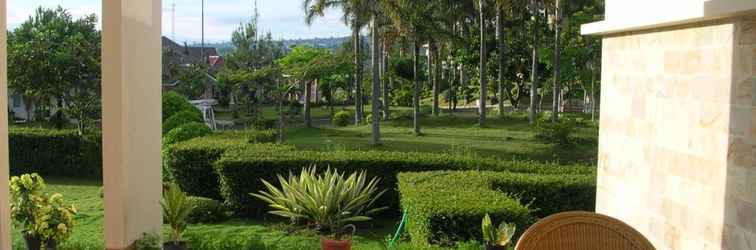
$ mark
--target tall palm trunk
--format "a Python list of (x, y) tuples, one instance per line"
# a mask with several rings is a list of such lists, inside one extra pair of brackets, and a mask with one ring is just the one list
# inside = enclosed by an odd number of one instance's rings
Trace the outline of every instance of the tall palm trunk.
[(362, 81), (362, 72), (361, 49), (361, 39), (358, 25), (356, 21), (353, 24), (352, 30), (353, 34), (354, 54), (355, 74), (354, 78), (355, 98), (354, 96), (355, 104), (355, 124), (358, 125), (362, 123), (363, 119), (363, 104)]
[(534, 124), (536, 119), (537, 111), (536, 109), (538, 104), (538, 63), (538, 48), (539, 38), (537, 30), (538, 30), (538, 23), (539, 21), (538, 14), (535, 14), (535, 18), (533, 26), (532, 62), (531, 79), (530, 104), (529, 116), (529, 120), (530, 124)]
[(558, 119), (561, 95), (560, 72), (561, 69), (560, 64), (560, 52), (561, 48), (560, 43), (560, 35), (561, 9), (560, 0), (556, 0), (554, 31), (555, 29), (554, 54), (554, 76), (553, 95), (553, 99), (551, 119), (553, 123), (557, 123)]
[(454, 84), (456, 80), (456, 65), (453, 60), (448, 61), (450, 62), (450, 68), (449, 72), (450, 76), (449, 78), (448, 101), (448, 112), (453, 115), (454, 111), (454, 110), (452, 106), (455, 99), (456, 99), (455, 95)]
[(480, 82), (479, 116), (479, 126), (481, 127), (485, 126), (486, 118), (487, 90), (488, 86), (488, 82), (486, 68), (487, 59), (486, 36), (486, 32), (485, 5), (485, 1), (479, 1), (480, 13), (480, 66), (479, 70)]
[(420, 67), (419, 65), (420, 61), (420, 49), (418, 41), (416, 37), (413, 43), (413, 70), (414, 74), (413, 79), (413, 104), (414, 112), (413, 117), (414, 117), (413, 121), (414, 131), (415, 135), (421, 135), (421, 130), (419, 121), (421, 113), (420, 110), (420, 81), (419, 83)]
[(439, 82), (437, 73), (435, 68), (438, 63), (438, 51), (435, 41), (429, 42), (428, 59), (428, 72), (429, 80), (431, 84), (433, 96), (433, 102), (432, 113), (435, 117), (439, 116), (440, 111), (439, 104)]
[(305, 127), (310, 128), (312, 127), (311, 111), (312, 87), (312, 82), (310, 81), (306, 81), (304, 85), (305, 89), (304, 106), (304, 117)]
[(380, 77), (380, 56), (380, 44), (376, 16), (373, 16), (372, 31), (371, 30), (372, 42), (372, 91), (371, 95), (372, 97), (371, 103), (372, 113), (372, 138), (371, 145), (381, 145), (380, 132), (380, 123), (381, 117), (380, 112), (381, 108), (380, 101), (381, 84)]
[(496, 31), (498, 48), (499, 52), (498, 83), (498, 91), (499, 89), (498, 97), (499, 103), (498, 101), (499, 115), (503, 117), (504, 111), (504, 91), (505, 71), (504, 73), (506, 63), (505, 54), (504, 29), (503, 31), (503, 12), (500, 10), (498, 10), (496, 20)]
[(384, 41), (383, 45), (382, 62), (382, 70), (381, 79), (383, 83), (383, 95), (384, 95), (383, 99), (384, 115), (383, 120), (390, 120), (390, 78), (387, 74), (388, 63), (389, 59), (389, 51), (388, 42)]

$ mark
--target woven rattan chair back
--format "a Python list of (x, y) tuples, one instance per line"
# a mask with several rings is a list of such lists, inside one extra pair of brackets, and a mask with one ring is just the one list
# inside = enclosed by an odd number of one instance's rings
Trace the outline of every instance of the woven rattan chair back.
[(609, 216), (588, 212), (566, 212), (547, 217), (536, 223), (523, 234), (516, 246), (516, 250), (654, 250), (653, 245), (640, 233), (625, 223)]

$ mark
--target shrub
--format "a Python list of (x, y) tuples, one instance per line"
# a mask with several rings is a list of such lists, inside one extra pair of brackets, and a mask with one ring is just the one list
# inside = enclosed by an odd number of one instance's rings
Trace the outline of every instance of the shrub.
[(258, 215), (265, 210), (265, 204), (247, 195), (264, 189), (264, 184), (260, 180), (274, 180), (278, 174), (283, 174), (300, 171), (302, 167), (311, 165), (326, 166), (348, 173), (352, 173), (356, 171), (366, 170), (369, 177), (378, 177), (382, 180), (381, 185), (389, 191), (380, 199), (379, 204), (386, 205), (393, 211), (398, 211), (398, 195), (395, 189), (396, 185), (396, 174), (400, 172), (416, 172), (434, 170), (476, 170), (481, 169), (533, 173), (591, 173), (596, 171), (591, 168), (583, 167), (566, 167), (528, 162), (514, 162), (478, 157), (474, 158), (442, 154), (369, 151), (364, 152), (356, 151), (311, 151), (275, 150), (276, 146), (266, 148), (262, 147), (247, 147), (228, 150), (216, 163), (215, 169), (220, 177), (220, 189), (221, 195), (232, 210), (239, 212), (243, 215)]
[(277, 119), (256, 119), (253, 124), (253, 127), (257, 130), (270, 130), (276, 128), (277, 123)]
[(197, 138), (169, 146), (165, 149), (164, 154), (166, 168), (173, 177), (175, 182), (186, 192), (190, 195), (220, 199), (218, 175), (213, 169), (213, 164), (229, 149), (248, 147), (259, 148), (257, 149), (271, 147), (278, 151), (287, 150), (293, 150), (293, 147), (287, 146), (279, 146), (267, 144), (254, 145), (250, 144), (248, 139), (244, 135), (248, 133), (233, 131), (235, 132), (224, 132), (213, 134), (209, 136)]
[(163, 134), (166, 134), (175, 128), (179, 127), (185, 124), (197, 122), (195, 123), (205, 123), (201, 113), (196, 109), (193, 110), (188, 110), (179, 112), (167, 119), (163, 124)]
[(564, 211), (577, 210), (594, 211), (596, 182), (595, 175), (583, 175), (565, 174), (553, 175), (482, 171), (438, 171), (418, 173), (402, 173), (398, 176), (402, 207), (409, 213), (407, 229), (411, 236), (414, 245), (425, 246), (432, 244), (448, 245), (449, 243), (472, 240), (481, 240), (480, 221), (488, 213), (497, 221), (515, 222), (520, 233), (538, 218)]
[(179, 245), (181, 241), (181, 236), (184, 230), (186, 229), (187, 219), (193, 208), (193, 204), (188, 199), (186, 193), (183, 192), (177, 184), (171, 183), (166, 190), (163, 191), (163, 197), (160, 203), (162, 208), (164, 219), (171, 228), (171, 235), (169, 243), (175, 246)]
[(514, 223), (520, 228), (525, 228), (532, 220), (528, 206), (522, 204), (516, 197), (491, 189), (493, 179), (490, 172), (469, 171), (463, 172), (443, 172), (407, 173), (399, 173), (399, 190), (401, 194), (402, 207), (407, 211), (409, 217), (407, 225), (407, 230), (411, 237), (413, 245), (420, 247), (426, 247), (431, 244), (450, 245), (454, 242), (461, 242), (473, 239), (481, 240), (481, 231), (480, 222), (487, 213), (497, 221), (505, 221)]
[(197, 110), (194, 106), (190, 104), (186, 98), (177, 93), (172, 91), (168, 91), (163, 93), (162, 98), (162, 118), (164, 122), (169, 118), (178, 113), (182, 111), (186, 111)]
[(188, 199), (190, 204), (193, 204), (194, 208), (187, 218), (187, 222), (191, 224), (202, 223), (217, 223), (225, 221), (229, 219), (229, 212), (227, 208), (219, 201), (208, 198), (203, 197), (190, 196)]
[(344, 110), (338, 112), (334, 114), (333, 121), (332, 121), (334, 126), (342, 127), (347, 126), (352, 123), (353, 119), (353, 113), (349, 111)]
[(101, 134), (89, 134), (81, 137), (75, 130), (60, 130), (17, 128), (13, 128), (9, 130), (10, 175), (18, 175), (26, 173), (37, 173), (41, 175), (50, 176), (85, 178), (101, 178), (102, 174)]
[(165, 135), (163, 141), (165, 145), (170, 145), (175, 143), (180, 142), (199, 137), (205, 136), (212, 133), (212, 131), (206, 124), (202, 123), (192, 122), (180, 126), (172, 130)]
[(574, 142), (573, 132), (574, 134), (576, 127), (575, 121), (567, 119), (563, 119), (556, 123), (547, 122), (541, 121), (537, 124), (537, 131), (536, 138), (542, 140), (555, 143), (561, 145), (572, 145)]
[(302, 104), (297, 101), (294, 101), (289, 103), (288, 110), (289, 114), (293, 116), (297, 116), (301, 114), (303, 109), (303, 104)]

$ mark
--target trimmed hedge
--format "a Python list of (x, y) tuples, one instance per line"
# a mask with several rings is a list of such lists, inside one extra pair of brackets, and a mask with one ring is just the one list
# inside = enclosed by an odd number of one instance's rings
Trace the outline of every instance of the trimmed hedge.
[(61, 130), (18, 128), (11, 128), (9, 131), (10, 175), (18, 175), (26, 173), (38, 173), (44, 176), (77, 177), (82, 178), (102, 178), (102, 161), (101, 138), (99, 134), (80, 136), (76, 130)]
[(204, 120), (199, 110), (194, 109), (192, 110), (187, 110), (179, 112), (170, 117), (165, 121), (163, 122), (162, 126), (163, 134), (168, 134), (172, 130), (186, 124), (193, 123), (204, 123)]
[(482, 171), (437, 171), (418, 173), (402, 173), (398, 176), (402, 207), (408, 212), (409, 218), (407, 228), (414, 246), (425, 247), (433, 244), (448, 245), (452, 243), (473, 240), (481, 241), (480, 223), (483, 216), (489, 213), (497, 222), (504, 221), (517, 223), (519, 234), (539, 217), (559, 212), (573, 210), (585, 210), (590, 211), (594, 209), (596, 181), (594, 175), (547, 175)]
[(205, 136), (212, 133), (212, 130), (204, 123), (193, 122), (185, 124), (173, 129), (164, 136), (163, 143), (166, 145), (168, 145), (180, 142), (199, 137)]
[[(283, 146), (276, 146), (268, 144), (258, 145), (251, 145), (248, 138), (257, 138), (256, 132), (223, 132), (204, 137), (197, 138), (169, 146), (164, 151), (165, 169), (170, 172), (164, 174), (172, 176), (174, 181), (186, 192), (190, 195), (220, 199), (219, 188), (219, 177), (213, 169), (213, 165), (227, 150), (237, 148), (252, 146), (252, 148), (275, 148), (275, 150), (293, 150), (293, 147)], [(267, 135), (268, 132), (261, 132)]]
[(443, 154), (370, 151), (363, 152), (359, 151), (309, 151), (275, 150), (271, 148), (257, 148), (241, 147), (226, 152), (216, 163), (215, 168), (220, 178), (220, 193), (230, 208), (244, 215), (259, 215), (267, 210), (267, 205), (263, 202), (248, 195), (265, 189), (260, 179), (274, 180), (277, 175), (285, 175), (291, 172), (296, 172), (307, 166), (316, 165), (323, 169), (327, 166), (333, 167), (349, 173), (360, 170), (365, 170), (370, 177), (380, 177), (382, 186), (387, 191), (378, 203), (387, 206), (395, 212), (399, 211), (399, 201), (396, 189), (396, 175), (401, 172), (414, 172), (440, 170), (490, 170), (532, 173), (590, 173), (596, 170), (586, 167), (570, 167), (524, 162), (513, 162), (482, 158), (476, 158)]
[(164, 122), (169, 118), (178, 113), (182, 111), (191, 110), (197, 110), (186, 98), (179, 94), (173, 91), (167, 91), (162, 94), (162, 119)]
[(219, 201), (208, 198), (203, 197), (190, 196), (188, 199), (189, 203), (193, 205), (194, 208), (187, 218), (187, 222), (191, 224), (204, 223), (217, 223), (225, 221), (230, 218), (230, 213), (226, 207)]

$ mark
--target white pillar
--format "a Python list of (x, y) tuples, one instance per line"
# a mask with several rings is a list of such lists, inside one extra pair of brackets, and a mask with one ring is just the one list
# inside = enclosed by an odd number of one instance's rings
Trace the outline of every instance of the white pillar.
[(6, 0), (0, 0), (0, 30), (4, 31), (0, 33), (0, 112), (0, 141), (0, 249), (11, 249), (11, 235), (10, 226), (11, 224), (9, 198), (9, 157), (8, 134), (8, 119), (6, 110), (8, 109), (7, 98), (7, 50), (6, 43), (7, 39), (6, 26)]
[(107, 249), (126, 249), (145, 232), (159, 233), (162, 223), (161, 209), (159, 202), (161, 195), (161, 79), (161, 0), (103, 0), (102, 92), (103, 100), (103, 176), (105, 196), (105, 237)]

